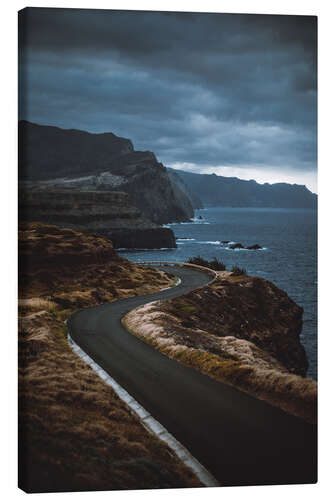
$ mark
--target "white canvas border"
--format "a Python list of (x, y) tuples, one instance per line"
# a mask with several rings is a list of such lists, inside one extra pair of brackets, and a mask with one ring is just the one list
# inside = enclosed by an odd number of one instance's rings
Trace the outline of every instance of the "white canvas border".
[[(172, 496), (176, 498), (202, 498), (208, 495), (213, 499), (225, 495), (230, 499), (246, 498), (251, 500), (291, 498), (300, 493), (303, 499), (326, 498), (331, 485), (329, 452), (332, 448), (332, 435), (330, 418), (331, 370), (332, 342), (330, 310), (331, 306), (331, 215), (332, 211), (331, 194), (332, 185), (331, 162), (331, 144), (332, 90), (333, 86), (331, 58), (332, 36), (332, 6), (326, 1), (286, 1), (272, 2), (253, 0), (225, 2), (210, 1), (202, 2), (192, 0), (164, 1), (103, 1), (95, 0), (35, 1), (30, 6), (86, 8), (108, 8), (160, 10), (209, 11), (215, 12), (319, 15), (319, 111), (320, 115), (319, 130), (319, 211), (320, 215), (319, 238), (320, 325), (319, 360), (320, 404), (320, 472), (318, 485), (232, 488), (220, 490), (172, 490), (92, 493), (100, 498), (116, 498), (133, 497), (147, 500)], [(16, 488), (16, 321), (16, 135), (17, 107), (16, 63), (16, 11), (26, 6), (24, 2), (14, 0), (2, 6), (1, 46), (2, 58), (1, 98), (2, 178), (1, 212), (3, 233), (1, 249), (2, 279), (1, 304), (6, 304), (2, 311), (3, 326), (2, 375), (3, 410), (1, 414), (2, 445), (1, 468), (3, 472), (2, 491), (6, 498), (16, 498), (26, 495)], [(61, 494), (61, 498), (74, 498), (93, 494), (88, 493)], [(38, 499), (50, 498), (43, 494), (39, 494)]]

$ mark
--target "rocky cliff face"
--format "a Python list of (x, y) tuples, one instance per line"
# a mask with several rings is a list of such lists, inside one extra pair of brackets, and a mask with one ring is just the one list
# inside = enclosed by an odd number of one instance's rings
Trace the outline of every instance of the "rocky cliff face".
[(287, 294), (269, 282), (261, 278), (245, 276), (233, 276), (230, 271), (221, 271), (217, 280), (212, 284), (171, 300), (152, 302), (131, 311), (124, 317), (123, 322), (131, 332), (166, 355), (178, 361), (202, 372), (218, 381), (232, 385), (239, 389), (310, 422), (315, 422), (317, 413), (317, 383), (305, 377), (308, 364), (305, 352), (299, 337), (302, 326), (302, 308), (290, 299)]
[(127, 193), (131, 203), (140, 210), (145, 217), (156, 223), (162, 224), (171, 222), (188, 220), (193, 214), (193, 208), (187, 195), (181, 191), (170, 181), (165, 167), (158, 162), (153, 152), (143, 152), (135, 151), (130, 140), (118, 137), (111, 133), (99, 134), (93, 134), (76, 130), (65, 130), (54, 127), (36, 125), (22, 120), (19, 124), (19, 177), (21, 181), (37, 182), (48, 185), (60, 187), (68, 186), (80, 190), (89, 189), (109, 191), (119, 190)]
[[(303, 309), (299, 306), (283, 291), (267, 280), (258, 277), (246, 276), (235, 277), (227, 271), (220, 273), (226, 276), (207, 288), (205, 293), (199, 290), (186, 294), (186, 303), (193, 307), (191, 318), (196, 327), (210, 332), (214, 336), (222, 338), (231, 336), (249, 341), (272, 356), (290, 372), (300, 375), (305, 377), (308, 366), (305, 350), (300, 341), (300, 335), (302, 328), (302, 319)], [(200, 304), (200, 308), (196, 308), (196, 304)], [(177, 298), (172, 302), (176, 304)], [(165, 306), (167, 310), (169, 306)]]
[(84, 230), (97, 234), (107, 236), (113, 243), (115, 248), (168, 248), (176, 246), (173, 232), (169, 229), (160, 227), (143, 217), (139, 210), (130, 204), (128, 194), (120, 192), (62, 189), (45, 188), (43, 189), (21, 189), (19, 195), (19, 217), (21, 221), (37, 221), (80, 230)]
[(195, 209), (200, 209), (204, 208), (204, 206), (199, 196), (193, 192), (190, 188), (178, 174), (177, 171), (171, 168), (167, 168), (168, 175), (170, 180), (182, 193), (186, 195), (186, 197), (190, 199), (192, 207)]
[(100, 172), (114, 159), (119, 156), (135, 150), (130, 140), (118, 137), (112, 133), (98, 134), (91, 134), (83, 131), (73, 130), (64, 130), (60, 128), (51, 126), (42, 126), (25, 121), (19, 121), (19, 179), (38, 180), (45, 180), (69, 175), (73, 177)]

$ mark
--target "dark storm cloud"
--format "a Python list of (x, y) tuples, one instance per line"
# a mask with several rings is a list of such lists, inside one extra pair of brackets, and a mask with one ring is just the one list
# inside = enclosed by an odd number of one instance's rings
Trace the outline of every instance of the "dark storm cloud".
[(68, 128), (80, 128), (95, 132), (110, 131), (132, 139), (137, 149), (150, 149), (166, 164), (186, 162), (198, 165), (229, 165), (283, 168), (300, 172), (315, 170), (316, 164), (316, 19), (312, 17), (289, 16), (229, 15), (141, 12), (47, 9), (27, 9), (20, 17), (20, 52), (22, 87), (21, 116), (37, 123), (52, 124)]

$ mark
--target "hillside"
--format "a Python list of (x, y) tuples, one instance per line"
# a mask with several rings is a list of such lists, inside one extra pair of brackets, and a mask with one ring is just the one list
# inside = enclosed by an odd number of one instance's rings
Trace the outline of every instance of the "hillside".
[(199, 174), (177, 170), (175, 171), (178, 175), (187, 186), (191, 193), (201, 200), (202, 204), (206, 207), (218, 206), (235, 207), (262, 207), (285, 208), (317, 208), (317, 195), (308, 190), (305, 186), (300, 185), (283, 183), (269, 184), (260, 184), (253, 180), (248, 181), (239, 179), (234, 177), (225, 177), (214, 174)]
[(317, 385), (315, 381), (305, 378), (308, 364), (304, 348), (299, 340), (302, 327), (302, 308), (289, 298), (287, 294), (268, 281), (261, 278), (242, 275), (235, 276), (229, 271), (220, 271), (218, 279), (212, 284), (190, 292), (182, 296), (165, 301), (155, 301), (132, 310), (123, 318), (123, 323), (129, 331), (164, 354), (223, 383), (228, 384), (308, 421), (314, 423), (317, 417)]
[(89, 189), (95, 189), (99, 191), (112, 191), (117, 190), (125, 192), (129, 195), (130, 203), (140, 210), (145, 217), (155, 223), (162, 224), (170, 222), (185, 221), (193, 216), (193, 209), (189, 198), (169, 179), (166, 169), (156, 158), (154, 153), (135, 151), (131, 140), (118, 137), (112, 133), (94, 134), (78, 130), (66, 130), (55, 127), (38, 125), (25, 121), (19, 121), (19, 176), (20, 182), (36, 183), (61, 188), (67, 187), (80, 190)]
[(64, 322), (75, 310), (132, 296), (150, 293), (174, 284), (174, 279), (163, 272), (144, 268), (118, 256), (108, 239), (69, 229), (37, 223), (24, 223), (19, 226), (19, 442), (19, 486), (29, 492), (45, 492), (140, 489), (195, 487), (202, 484), (165, 444), (148, 432), (109, 386), (71, 350), (67, 342), (67, 329)]

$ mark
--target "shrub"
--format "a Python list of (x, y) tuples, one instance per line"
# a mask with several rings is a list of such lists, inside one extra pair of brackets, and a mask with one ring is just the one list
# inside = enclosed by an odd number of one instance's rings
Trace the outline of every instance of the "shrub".
[(236, 276), (247, 275), (247, 272), (245, 268), (240, 268), (237, 266), (233, 266), (232, 269), (232, 276)]
[(226, 268), (225, 264), (222, 262), (217, 260), (215, 256), (214, 259), (209, 263), (209, 267), (214, 270), (220, 271), (224, 271)]
[(181, 302), (177, 302), (175, 305), (175, 306), (177, 309), (178, 313), (182, 313), (185, 315), (191, 315), (196, 313), (197, 312), (197, 308), (194, 306), (190, 304)]
[(216, 257), (210, 261), (204, 259), (200, 256), (195, 256), (197, 257), (192, 257), (187, 260), (188, 263), (194, 264), (200, 266), (206, 267), (211, 269), (214, 270), (222, 271), (226, 269), (226, 267), (224, 263), (220, 261), (217, 260)]
[(187, 260), (188, 263), (196, 265), (205, 267), (209, 267), (209, 262), (201, 257), (202, 256), (195, 256), (197, 257), (192, 257)]

